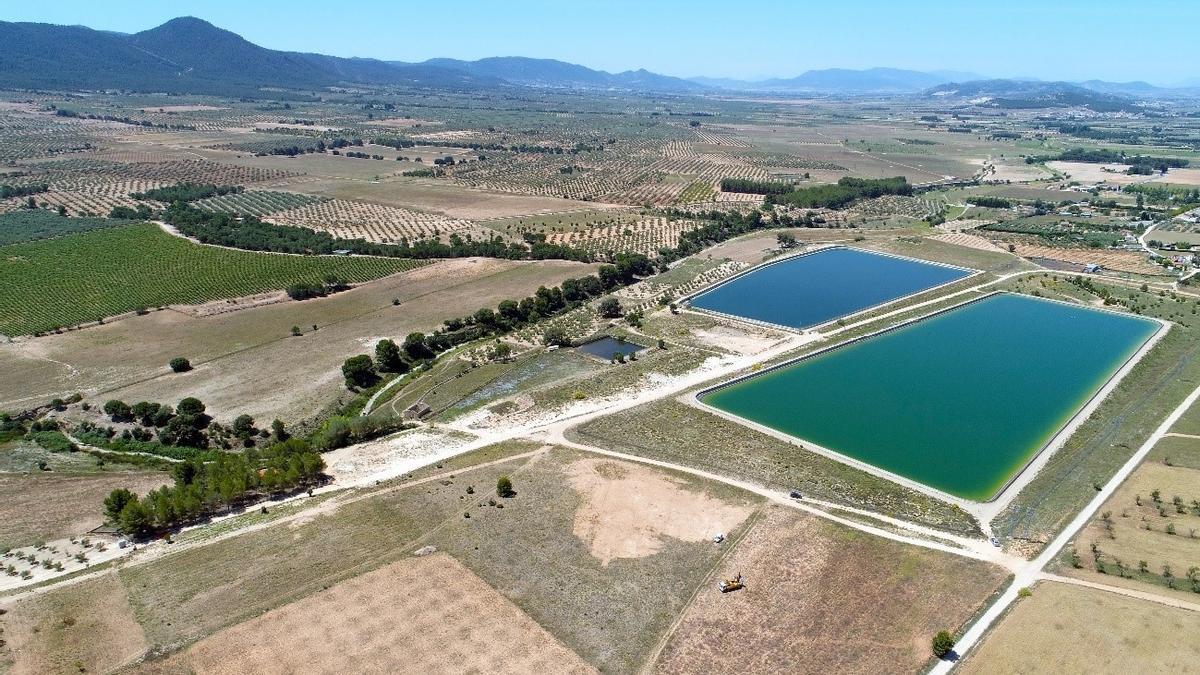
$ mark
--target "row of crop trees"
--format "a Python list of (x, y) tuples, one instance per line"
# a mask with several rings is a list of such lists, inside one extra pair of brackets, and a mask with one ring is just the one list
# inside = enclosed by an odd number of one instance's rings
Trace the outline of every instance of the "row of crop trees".
[[(1163, 563), (1158, 572), (1152, 572), (1147, 560), (1139, 560), (1135, 568), (1116, 557), (1104, 552), (1098, 543), (1092, 542), (1090, 546), (1094, 569), (1101, 574), (1115, 574), (1123, 578), (1143, 580), (1164, 585), (1174, 590), (1182, 583), (1169, 563)], [(1190, 505), (1181, 495), (1174, 495), (1168, 504), (1160, 489), (1156, 488), (1151, 491), (1149, 500), (1144, 500), (1141, 494), (1134, 495), (1134, 508), (1141, 511), (1148, 509), (1156, 512), (1159, 518), (1168, 518), (1173, 515), (1200, 515), (1200, 499), (1192, 499)], [(1181, 532), (1174, 521), (1168, 521), (1161, 530), (1166, 536), (1185, 536), (1190, 539), (1200, 538), (1200, 531), (1190, 527), (1187, 533)], [(1200, 566), (1193, 565), (1186, 570), (1183, 579), (1193, 593), (1200, 593)], [(1107, 537), (1111, 540), (1116, 540), (1115, 522), (1112, 511), (1103, 511), (1099, 518)], [(1083, 564), (1078, 551), (1073, 547), (1069, 552), (1070, 563), (1076, 569), (1082, 568)], [(1139, 529), (1150, 531), (1157, 530), (1149, 518), (1143, 514), (1140, 519)], [(1132, 517), (1128, 509), (1122, 509), (1120, 518)]]
[(1030, 155), (1025, 158), (1026, 163), (1035, 164), (1050, 161), (1068, 161), (1090, 163), (1130, 164), (1129, 174), (1150, 175), (1155, 172), (1165, 173), (1171, 168), (1181, 168), (1189, 166), (1189, 160), (1183, 158), (1140, 155), (1128, 155), (1124, 152), (1107, 149), (1072, 148), (1055, 155)]
[(233, 214), (209, 212), (193, 208), (184, 202), (174, 202), (161, 214), (163, 219), (186, 235), (202, 242), (247, 250), (303, 254), (330, 254), (336, 251), (348, 251), (353, 254), (419, 259), (481, 256), (508, 259), (561, 259), (591, 262), (592, 256), (585, 251), (547, 243), (544, 235), (528, 235), (524, 243), (506, 241), (498, 234), (490, 238), (477, 240), (469, 235), (465, 238), (456, 233), (451, 235), (447, 244), (434, 239), (410, 242), (403, 240), (398, 244), (380, 244), (360, 239), (344, 239), (308, 228), (267, 223), (254, 216), (238, 216)]
[(322, 482), (325, 463), (306, 441), (297, 438), (276, 441), (262, 450), (250, 448), (240, 453), (220, 453), (209, 462), (194, 457), (179, 464), (173, 469), (174, 485), (161, 487), (140, 498), (128, 489), (116, 489), (104, 500), (104, 512), (107, 519), (128, 536), (143, 537), (195, 522), (262, 497), (316, 486)]
[(656, 266), (646, 256), (638, 254), (618, 254), (613, 264), (601, 265), (596, 275), (566, 279), (557, 287), (539, 287), (534, 294), (519, 300), (509, 299), (499, 302), (495, 309), (486, 306), (469, 315), (445, 320), (442, 328), (428, 335), (417, 332), (408, 335), (401, 345), (387, 339), (377, 342), (374, 356), (363, 354), (350, 357), (343, 364), (342, 372), (348, 388), (363, 389), (373, 386), (378, 380), (381, 373), (403, 374), (415, 368), (426, 366), (439, 354), (458, 345), (490, 337), (503, 335), (577, 308), (584, 303), (657, 272)]
[(50, 187), (46, 184), (30, 184), (28, 185), (0, 185), (0, 199), (7, 199), (17, 197), (25, 197), (46, 192)]

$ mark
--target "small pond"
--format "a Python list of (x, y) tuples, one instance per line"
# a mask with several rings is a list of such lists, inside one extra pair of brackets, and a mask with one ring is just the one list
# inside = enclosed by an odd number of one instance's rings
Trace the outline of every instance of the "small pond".
[(576, 349), (581, 352), (608, 362), (619, 354), (627, 357), (646, 348), (645, 346), (626, 340), (622, 340), (610, 336), (606, 336), (597, 340), (580, 345)]

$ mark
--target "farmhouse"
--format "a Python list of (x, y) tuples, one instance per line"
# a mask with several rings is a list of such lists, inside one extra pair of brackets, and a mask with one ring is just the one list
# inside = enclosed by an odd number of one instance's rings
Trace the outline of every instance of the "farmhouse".
[(432, 413), (431, 407), (426, 403), (418, 401), (409, 406), (404, 410), (403, 415), (404, 419), (409, 420), (417, 420), (425, 417)]

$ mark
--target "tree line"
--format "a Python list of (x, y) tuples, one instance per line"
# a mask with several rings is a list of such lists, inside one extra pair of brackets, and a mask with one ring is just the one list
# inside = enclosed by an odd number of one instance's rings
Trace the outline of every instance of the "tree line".
[(128, 489), (116, 489), (104, 500), (104, 512), (108, 521), (128, 536), (143, 537), (203, 519), (265, 495), (277, 494), (319, 484), (323, 480), (324, 460), (303, 439), (290, 438), (276, 442), (261, 451), (252, 448), (240, 453), (221, 453), (211, 460), (189, 459), (177, 465), (173, 471), (174, 486), (162, 486), (140, 499)]
[(235, 185), (224, 185), (189, 183), (185, 182), (170, 186), (151, 189), (143, 192), (131, 193), (132, 198), (139, 200), (152, 200), (170, 203), (177, 202), (190, 202), (217, 196), (222, 196), (230, 194), (238, 194), (244, 192), (244, 187)]
[(34, 195), (46, 192), (50, 187), (46, 184), (33, 184), (29, 185), (0, 185), (0, 199), (6, 199), (16, 197), (22, 197)]
[(904, 177), (869, 179), (843, 177), (835, 185), (822, 185), (795, 189), (785, 194), (767, 196), (767, 205), (779, 204), (805, 208), (818, 208), (841, 209), (861, 199), (873, 198), (885, 195), (912, 195), (912, 187)]
[(331, 254), (337, 251), (347, 251), (355, 254), (404, 258), (452, 258), (476, 256), (509, 259), (561, 259), (589, 262), (593, 259), (591, 253), (566, 246), (548, 244), (543, 236), (527, 236), (525, 243), (507, 242), (498, 234), (487, 239), (476, 240), (470, 234), (465, 238), (456, 233), (450, 235), (448, 244), (435, 239), (410, 242), (405, 238), (396, 244), (380, 244), (360, 239), (345, 239), (307, 228), (267, 223), (254, 216), (237, 216), (225, 213), (212, 213), (193, 208), (182, 202), (174, 202), (162, 213), (163, 219), (188, 236), (207, 244), (214, 244), (249, 250), (304, 254)]
[(184, 130), (195, 131), (196, 127), (192, 125), (157, 123), (147, 120), (137, 120), (126, 116), (100, 115), (88, 113), (80, 113), (73, 110), (58, 108), (55, 112), (56, 116), (74, 118), (109, 121), (135, 126), (173, 130)]
[(444, 320), (442, 328), (428, 335), (418, 332), (409, 334), (401, 345), (389, 339), (378, 341), (374, 356), (363, 354), (350, 357), (343, 364), (342, 372), (348, 388), (368, 388), (378, 381), (380, 372), (401, 374), (430, 363), (441, 353), (458, 345), (493, 336), (500, 336), (578, 307), (585, 302), (637, 281), (641, 277), (652, 275), (657, 271), (655, 264), (642, 254), (619, 254), (613, 264), (601, 265), (596, 275), (566, 279), (557, 287), (539, 287), (533, 295), (519, 300), (508, 299), (500, 302), (495, 309), (486, 306), (469, 315)]
[(1171, 168), (1183, 168), (1189, 166), (1189, 160), (1181, 158), (1167, 157), (1156, 157), (1144, 155), (1128, 155), (1123, 151), (1116, 151), (1109, 149), (1072, 148), (1055, 155), (1030, 155), (1025, 158), (1026, 164), (1035, 164), (1050, 161), (1069, 161), (1089, 163), (1110, 163), (1127, 164), (1137, 170), (1133, 173), (1149, 173), (1155, 171), (1164, 173)]
[(723, 178), (720, 184), (720, 191), (725, 192), (730, 192), (765, 195), (782, 195), (790, 192), (795, 188), (792, 184), (776, 181), (766, 181), (738, 178)]
[(971, 204), (976, 206), (988, 208), (1012, 208), (1012, 201), (998, 197), (982, 195), (983, 196), (972, 196), (967, 198), (966, 201)]

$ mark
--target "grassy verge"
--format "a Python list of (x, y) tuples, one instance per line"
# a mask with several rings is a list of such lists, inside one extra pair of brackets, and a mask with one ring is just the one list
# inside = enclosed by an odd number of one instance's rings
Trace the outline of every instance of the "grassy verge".
[(655, 459), (677, 463), (752, 482), (783, 491), (799, 489), (802, 493), (840, 504), (869, 509), (960, 534), (978, 535), (978, 525), (970, 515), (958, 508), (886, 480), (674, 400), (670, 399), (652, 403), (591, 421), (569, 432), (569, 436), (579, 442)]

